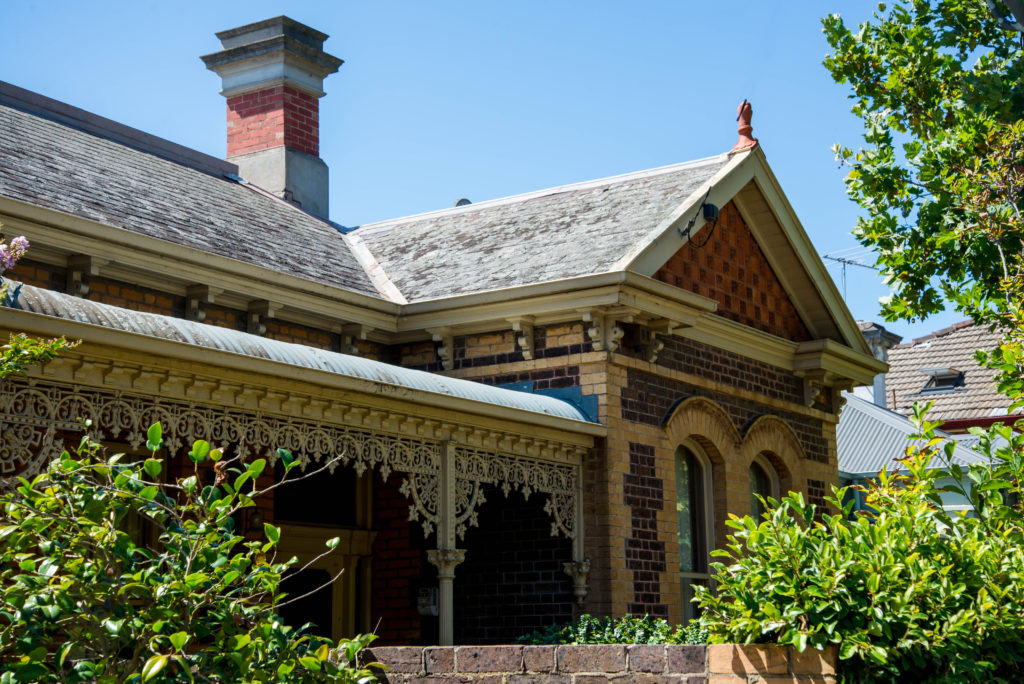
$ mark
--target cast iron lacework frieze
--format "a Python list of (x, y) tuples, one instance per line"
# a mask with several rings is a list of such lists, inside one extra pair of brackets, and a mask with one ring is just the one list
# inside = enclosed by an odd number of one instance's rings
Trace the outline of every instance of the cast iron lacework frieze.
[[(144, 447), (148, 426), (161, 422), (167, 451), (176, 452), (200, 438), (215, 444), (231, 444), (243, 459), (266, 453), (273, 464), (277, 457), (277, 448), (284, 448), (319, 463), (340, 454), (340, 464), (354, 468), (358, 474), (375, 469), (386, 481), (393, 471), (405, 475), (400, 490), (410, 501), (410, 520), (419, 521), (427, 536), (436, 530), (445, 506), (441, 499), (441, 454), (444, 447), (441, 441), (395, 435), (257, 411), (247, 412), (196, 403), (170, 401), (147, 396), (36, 381), (7, 381), (0, 384), (0, 489), (10, 487), (16, 475), (32, 477), (64, 449), (59, 434), (80, 431), (87, 420), (93, 439), (127, 442), (134, 450)], [(579, 474), (577, 465), (558, 464), (484, 449), (454, 447), (454, 509), (456, 534), (462, 539), (468, 526), (477, 526), (477, 508), (485, 502), (482, 485), (495, 485), (507, 495), (514, 490), (529, 498), (534, 492), (549, 495), (544, 508), (552, 518), (551, 534), (575, 538)], [(332, 472), (338, 461), (329, 465)]]

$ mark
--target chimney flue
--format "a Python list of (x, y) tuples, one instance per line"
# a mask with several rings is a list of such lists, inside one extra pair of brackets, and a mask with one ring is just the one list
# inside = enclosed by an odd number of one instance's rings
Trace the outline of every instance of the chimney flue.
[(323, 43), (329, 36), (286, 17), (282, 16), (217, 33), (223, 47), (221, 51), (202, 57), (206, 67), (222, 77), (222, 94), (227, 100), (227, 159), (238, 165), (240, 175), (248, 181), (284, 198), (290, 199), (307, 211), (324, 218), (328, 217), (328, 168), (319, 157), (319, 122), (318, 99), (324, 95), (323, 79), (338, 70), (343, 61), (323, 51)]

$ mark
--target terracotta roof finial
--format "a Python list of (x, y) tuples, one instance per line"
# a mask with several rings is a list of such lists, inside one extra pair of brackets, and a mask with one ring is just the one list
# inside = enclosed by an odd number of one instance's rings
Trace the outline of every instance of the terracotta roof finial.
[(758, 139), (751, 137), (752, 131), (751, 119), (752, 117), (752, 107), (748, 100), (745, 99), (737, 109), (737, 115), (739, 139), (731, 150), (732, 153), (743, 151), (751, 148), (758, 144)]

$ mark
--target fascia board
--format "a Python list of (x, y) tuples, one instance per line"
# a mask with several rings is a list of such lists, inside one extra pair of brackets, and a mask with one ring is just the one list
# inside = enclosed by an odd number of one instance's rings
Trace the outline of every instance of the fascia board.
[[(735, 153), (727, 164), (689, 196), (617, 262), (613, 265), (612, 270), (626, 270), (652, 277), (674, 253), (688, 241), (677, 232), (699, 209), (707, 194), (707, 202), (722, 206), (727, 203), (749, 180), (751, 172), (747, 169), (750, 152)], [(690, 234), (696, 234), (705, 223), (699, 214)]]
[(500, 419), (520, 426), (519, 433), (533, 426), (589, 437), (605, 436), (608, 431), (603, 425), (532, 412), (428, 391), (333, 373), (167, 340), (158, 339), (130, 332), (18, 310), (2, 308), (0, 326), (11, 332), (20, 332), (47, 337), (63, 337), (83, 342), (82, 351), (87, 351), (89, 345), (143, 352), (154, 358), (165, 358), (185, 363), (193, 372), (217, 375), (218, 369), (227, 369), (260, 378), (265, 382), (272, 380), (313, 385), (322, 388), (365, 395), (372, 404), (374, 398), (393, 398), (443, 411), (453, 422), (455, 414), (462, 413), (489, 419)]
[[(28, 237), (29, 241), (64, 250), (69, 254), (85, 253), (145, 271), (162, 273), (167, 271), (167, 259), (174, 262), (176, 275), (182, 282), (199, 283), (241, 293), (249, 293), (251, 299), (266, 299), (302, 310), (311, 310), (349, 322), (359, 322), (383, 330), (394, 331), (400, 306), (395, 303), (202, 251), (0, 196), (0, 224)], [(311, 303), (310, 296), (318, 298)]]
[(783, 230), (785, 235), (842, 335), (845, 343), (851, 348), (870, 356), (870, 349), (854, 319), (791, 205), (774, 174), (767, 163), (764, 153), (758, 145), (751, 156), (756, 160), (754, 177), (760, 190)]
[(477, 331), (492, 329), (495, 322), (503, 323), (511, 316), (534, 315), (539, 323), (578, 320), (582, 311), (591, 308), (621, 305), (637, 308), (650, 315), (691, 323), (699, 314), (716, 310), (718, 304), (713, 300), (634, 273), (619, 272), (600, 274), (513, 288), (508, 288), (450, 298), (414, 303), (404, 306), (399, 325), (399, 332), (413, 332), (438, 327), (459, 327), (461, 332), (470, 329)]

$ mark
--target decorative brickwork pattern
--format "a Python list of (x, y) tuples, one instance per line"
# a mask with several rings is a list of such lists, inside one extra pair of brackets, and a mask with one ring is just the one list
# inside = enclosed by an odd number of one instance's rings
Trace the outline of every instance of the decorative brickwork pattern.
[(629, 443), (630, 471), (623, 475), (624, 500), (631, 510), (631, 536), (625, 540), (626, 569), (633, 571), (634, 601), (628, 604), (627, 611), (633, 614), (648, 614), (663, 617), (668, 616), (668, 606), (662, 603), (660, 590), (661, 574), (666, 571), (665, 543), (658, 540), (657, 512), (663, 509), (665, 504), (663, 481), (655, 476), (655, 452), (653, 447), (643, 444)]
[(833, 684), (836, 680), (836, 650), (831, 647), (823, 651), (808, 649), (803, 654), (784, 646), (722, 644), (707, 646), (681, 645), (572, 645), (524, 646), (518, 645), (435, 647), (372, 647), (363, 653), (363, 662), (380, 662), (389, 669), (381, 674), (381, 680), (398, 684), (438, 681), (513, 684), (532, 682), (575, 684), (606, 682), (611, 680), (657, 684), (679, 683), (694, 684), (765, 681), (788, 682), (792, 684)]
[(683, 382), (634, 369), (628, 369), (627, 387), (622, 390), (622, 417), (633, 422), (651, 425), (660, 425), (666, 418), (675, 404), (686, 397), (696, 395), (709, 397), (726, 410), (740, 434), (744, 434), (747, 428), (761, 415), (775, 415), (790, 425), (799, 439), (807, 458), (822, 463), (829, 463), (828, 443), (823, 435), (820, 421), (798, 414), (779, 411), (767, 411), (755, 404), (691, 386)]
[(455, 601), (455, 641), (462, 644), (510, 643), (520, 636), (549, 625), (564, 623), (572, 620), (572, 583), (561, 564), (572, 559), (572, 543), (567, 538), (551, 536), (551, 519), (543, 510), (544, 498), (536, 494), (524, 501), (520, 494), (512, 493), (507, 500), (498, 488), (488, 487), (486, 491), (487, 502), (478, 511), (479, 527), (469, 529), (461, 546), (466, 549), (466, 560), (457, 567), (454, 583)]
[(281, 85), (273, 87), (228, 98), (227, 103), (227, 157), (231, 157), (283, 145), (289, 148), (319, 157), (319, 128), (318, 99), (286, 86)]
[(706, 239), (710, 226), (706, 225), (658, 270), (654, 277), (659, 280), (713, 299), (719, 303), (718, 315), (789, 340), (804, 341), (812, 338), (756, 240), (731, 201), (721, 209), (715, 234), (703, 248), (694, 247)]

